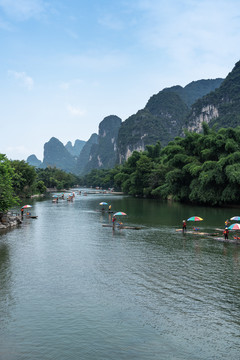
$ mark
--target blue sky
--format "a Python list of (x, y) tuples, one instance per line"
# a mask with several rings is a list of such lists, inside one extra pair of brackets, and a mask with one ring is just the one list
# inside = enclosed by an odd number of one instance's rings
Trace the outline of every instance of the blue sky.
[(44, 143), (54, 136), (64, 143), (77, 139), (88, 140), (92, 133), (98, 132), (98, 126), (104, 117), (113, 114), (119, 116), (123, 121), (144, 107), (150, 97), (166, 87), (177, 85), (184, 86), (193, 80), (226, 77), (240, 58), (239, 50), (240, 38), (240, 0), (234, 0), (0, 0), (0, 42), (1, 46), (0, 65), (0, 153), (5, 153), (9, 159), (25, 159), (33, 153), (42, 160)]

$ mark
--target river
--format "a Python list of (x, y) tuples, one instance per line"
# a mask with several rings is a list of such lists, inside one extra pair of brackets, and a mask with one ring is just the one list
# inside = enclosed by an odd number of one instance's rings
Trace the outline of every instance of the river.
[[(163, 203), (158, 201), (102, 194), (92, 194), (87, 196), (77, 195), (72, 203), (62, 199), (56, 204), (49, 200), (34, 202), (30, 213), (38, 215), (38, 219), (24, 219), (23, 224), (14, 230), (0, 233), (0, 360), (123, 360), (162, 360), (235, 360), (239, 358), (240, 338), (240, 245), (221, 243), (208, 237), (190, 233), (194, 223), (187, 222), (187, 233), (178, 232), (183, 220), (195, 215), (200, 216), (205, 220), (197, 224), (201, 232), (212, 232), (216, 228), (223, 228), (225, 219), (240, 214), (240, 209), (196, 207), (169, 202)], [(111, 223), (110, 214), (99, 212), (101, 200), (111, 204), (114, 211), (125, 211), (127, 216), (120, 217), (124, 224), (144, 227), (140, 230), (123, 229), (114, 231), (101, 225)]]

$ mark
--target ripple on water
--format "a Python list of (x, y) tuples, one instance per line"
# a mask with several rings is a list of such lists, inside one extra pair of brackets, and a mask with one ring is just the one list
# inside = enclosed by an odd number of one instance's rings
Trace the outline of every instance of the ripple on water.
[[(101, 227), (103, 223), (111, 223), (110, 216), (97, 212), (99, 202), (106, 200), (98, 196), (76, 197), (73, 203), (61, 202), (54, 204), (47, 202), (36, 203), (36, 211), (39, 217), (37, 221), (26, 221), (21, 228), (0, 236), (0, 356), (5, 360), (22, 359), (26, 360), (71, 359), (156, 359), (193, 360), (222, 359), (235, 360), (238, 355), (240, 321), (239, 316), (240, 301), (239, 296), (239, 250), (231, 247), (188, 234), (183, 237), (168, 220), (176, 218), (174, 207), (161, 209), (161, 225), (158, 218), (153, 219), (154, 215), (158, 216), (158, 208), (155, 202), (149, 203), (151, 212), (135, 203), (136, 199), (110, 198), (111, 205), (120, 210), (125, 209), (129, 215), (125, 222), (138, 225), (139, 218), (145, 227), (139, 231), (114, 231), (110, 228)], [(169, 213), (163, 224), (164, 212)]]

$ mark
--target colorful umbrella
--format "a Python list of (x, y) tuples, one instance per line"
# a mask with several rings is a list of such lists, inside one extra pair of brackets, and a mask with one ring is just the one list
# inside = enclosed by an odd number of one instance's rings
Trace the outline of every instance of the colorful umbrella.
[(233, 230), (240, 230), (240, 224), (239, 223), (235, 223), (235, 224), (230, 225), (228, 229)]
[(118, 212), (113, 215), (113, 216), (124, 215), (128, 215), (126, 213), (122, 212)]
[(190, 217), (190, 218), (186, 220), (189, 221), (202, 221), (203, 219), (202, 218), (197, 216), (192, 216), (194, 217)]
[(25, 205), (21, 208), (23, 209), (27, 208), (31, 208), (33, 206), (29, 205)]
[(239, 221), (240, 220), (240, 216), (235, 216), (233, 217), (229, 220), (234, 220)]
[(107, 205), (109, 204), (105, 202), (101, 202), (101, 203), (98, 204), (100, 205)]

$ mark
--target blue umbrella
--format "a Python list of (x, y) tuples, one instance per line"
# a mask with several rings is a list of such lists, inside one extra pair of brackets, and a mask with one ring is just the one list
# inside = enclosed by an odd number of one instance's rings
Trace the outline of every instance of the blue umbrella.
[(239, 221), (240, 220), (240, 216), (235, 216), (230, 219), (231, 220)]

